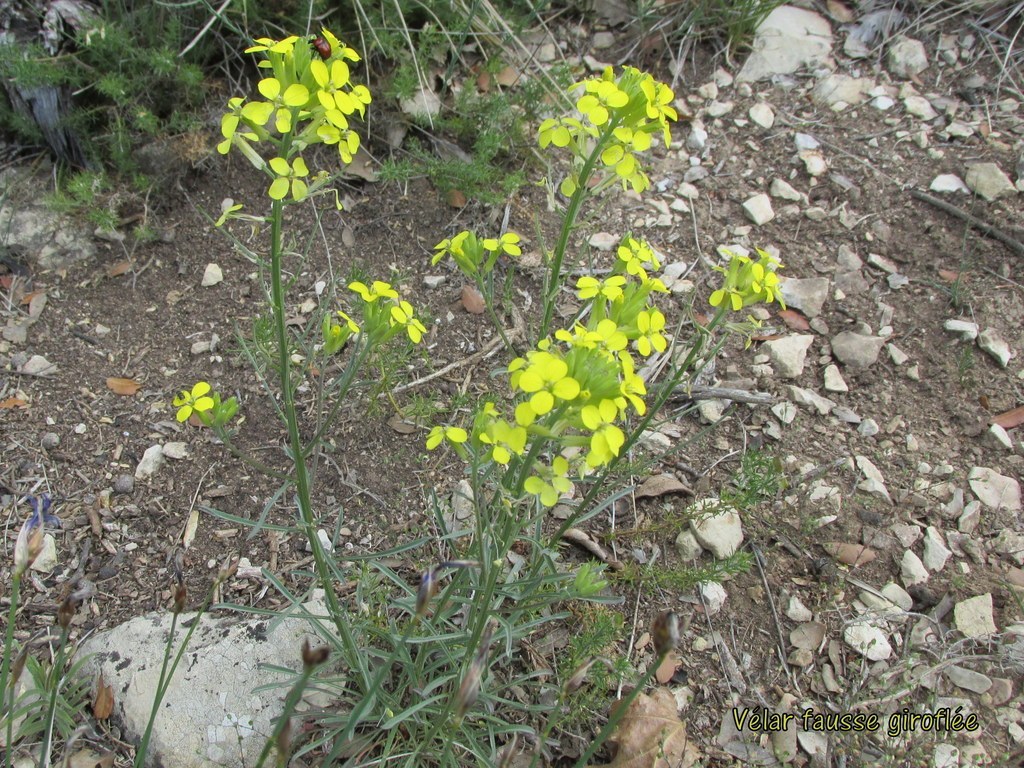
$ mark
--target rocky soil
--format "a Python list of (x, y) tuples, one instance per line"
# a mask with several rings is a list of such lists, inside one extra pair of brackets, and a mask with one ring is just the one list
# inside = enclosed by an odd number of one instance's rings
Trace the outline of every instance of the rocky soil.
[[(668, 571), (752, 551), (755, 567), (729, 580), (674, 594), (645, 582), (616, 584), (632, 632), (620, 649), (640, 668), (652, 657), (649, 619), (669, 607), (684, 617), (683, 643), (660, 684), (669, 690), (705, 765), (914, 766), (1019, 765), (1024, 749), (1024, 535), (1020, 482), (1024, 463), (1024, 215), (1024, 99), (977, 29), (958, 24), (872, 36), (880, 20), (844, 16), (842, 4), (828, 3), (832, 14), (784, 5), (761, 26), (751, 55), (734, 66), (708, 56), (678, 73), (675, 141), (650, 170), (654, 190), (602, 209), (579, 251), (600, 267), (624, 231), (643, 236), (659, 249), (678, 318), (705, 311), (723, 253), (766, 249), (783, 261), (785, 311), (753, 309), (762, 324), (751, 347), (727, 346), (709, 379), (642, 440), (663, 484), (610, 519), (591, 520), (590, 533), (617, 559)], [(205, 504), (246, 518), (259, 515), (272, 489), (198, 433), (175, 424), (170, 398), (199, 377), (242, 399), (252, 447), (272, 443), (255, 427), (273, 419), (226, 339), (259, 310), (248, 261), (226, 246), (199, 211), (218, 212), (222, 198), (258, 199), (261, 181), (215, 156), (165, 194), (178, 204), (158, 216), (162, 240), (132, 248), (48, 213), (18, 169), (4, 172), (8, 194), (0, 219), (13, 258), (5, 275), (0, 406), (5, 552), (9, 554), (32, 493), (51, 492), (63, 523), (36, 564), (17, 626), (21, 640), (51, 624), (64, 590), (87, 577), (97, 588), (73, 621), (77, 638), (94, 632), (90, 648), (121, 649), (96, 659), (115, 692), (115, 716), (96, 744), (128, 751), (151, 696), (150, 636), (127, 619), (167, 607), (174, 554), (191, 535), (184, 562), (191, 594), (201, 595), (228, 553), (246, 558), (222, 597), (267, 609), (283, 606), (259, 568), (285, 576), (307, 557), (300, 543), (269, 535), (243, 542), (237, 525), (197, 512)], [(396, 276), (406, 294), (433, 314), (430, 360), (413, 364), (416, 376), (476, 352), (492, 337), (482, 317), (465, 312), (458, 275), (428, 264), (432, 244), (474, 222), (493, 229), (504, 211), (450, 208), (424, 182), (405, 189), (362, 182), (349, 188), (346, 214), (323, 220), (327, 253), (297, 279), (296, 317), (314, 309), (325, 279), (342, 279), (355, 264), (377, 277)], [(397, 432), (388, 411), (347, 414), (321, 490), (324, 506), (345, 510), (329, 532), (339, 553), (380, 550), (425, 526), (427, 488), (452, 489), (461, 470), (421, 450), (425, 431)], [(155, 744), (175, 766), (244, 765), (279, 703), (274, 691), (248, 697), (229, 679), (174, 691), (191, 705), (170, 707), (159, 722)], [(776, 456), (786, 482), (778, 497), (752, 510), (721, 510), (664, 532), (654, 522), (679, 519), (728, 482), (743, 451)], [(597, 70), (627, 49), (598, 25), (564, 29), (563, 51), (546, 39), (544, 54)], [(250, 681), (258, 659), (281, 658), (301, 630), (286, 622), (273, 632), (238, 632), (230, 637)], [(511, 203), (510, 229), (527, 234), (545, 201), (529, 188)], [(227, 650), (198, 654), (185, 680), (218, 681)], [(528, 256), (518, 286), (528, 306), (538, 286)], [(443, 400), (458, 392), (464, 371), (428, 394)], [(583, 734), (562, 739), (565, 759), (579, 755)], [(778, 719), (750, 722), (763, 709)], [(5, 592), (10, 556), (0, 566)]]

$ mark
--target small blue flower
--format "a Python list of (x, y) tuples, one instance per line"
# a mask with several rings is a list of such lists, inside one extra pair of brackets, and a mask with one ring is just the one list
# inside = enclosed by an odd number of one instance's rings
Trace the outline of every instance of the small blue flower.
[(54, 529), (62, 529), (62, 523), (58, 516), (48, 513), (53, 502), (49, 494), (45, 493), (38, 497), (32, 496), (26, 498), (33, 509), (33, 516), (29, 518), (28, 525), (30, 530), (41, 524)]

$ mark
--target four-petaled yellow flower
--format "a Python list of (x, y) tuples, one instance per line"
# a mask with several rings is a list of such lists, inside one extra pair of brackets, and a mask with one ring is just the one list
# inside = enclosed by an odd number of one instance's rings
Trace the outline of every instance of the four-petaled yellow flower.
[(551, 467), (547, 467), (540, 463), (535, 464), (534, 469), (536, 473), (527, 478), (524, 484), (524, 490), (537, 497), (545, 507), (553, 507), (563, 495), (568, 493), (572, 488), (572, 483), (568, 478), (569, 466), (568, 462), (563, 456), (556, 456), (553, 461)]
[(363, 282), (356, 281), (349, 284), (348, 288), (359, 295), (366, 303), (371, 303), (380, 298), (390, 298), (397, 299), (399, 295), (390, 284), (382, 281), (374, 281), (371, 287), (367, 287)]
[(390, 320), (392, 325), (400, 325), (404, 327), (413, 343), (419, 343), (426, 332), (426, 330), (421, 321), (414, 317), (414, 310), (412, 306), (409, 302), (403, 300), (391, 307), (390, 314)]
[(485, 249), (494, 252), (499, 250), (509, 255), (518, 256), (522, 253), (520, 246), (517, 244), (522, 240), (518, 234), (511, 232), (507, 232), (499, 238), (488, 238), (483, 240), (482, 244)]
[(258, 125), (265, 126), (273, 114), (275, 121), (275, 129), (282, 134), (290, 133), (292, 126), (293, 111), (305, 106), (309, 100), (309, 92), (305, 85), (294, 83), (282, 90), (282, 84), (277, 78), (266, 78), (258, 82), (257, 89), (269, 101), (263, 102), (252, 102), (243, 109), (243, 114)]
[(292, 197), (297, 201), (305, 198), (308, 191), (308, 186), (304, 178), (310, 174), (304, 161), (301, 157), (297, 157), (291, 166), (285, 158), (275, 157), (269, 161), (270, 168), (277, 176), (270, 186), (268, 196), (275, 200), (282, 200), (288, 195), (290, 187)]
[(622, 430), (615, 423), (619, 413), (618, 405), (612, 400), (607, 399), (601, 401), (598, 406), (588, 405), (583, 408), (580, 415), (585, 426), (593, 432), (590, 441), (590, 451), (587, 455), (586, 460), (588, 466), (595, 467), (609, 463), (613, 458), (617, 456), (625, 442), (625, 436)]
[(193, 412), (205, 412), (214, 407), (215, 401), (209, 395), (211, 388), (210, 384), (204, 381), (196, 382), (191, 391), (183, 391), (173, 399), (173, 405), (178, 408), (176, 416), (178, 422), (183, 422), (189, 419)]
[(429, 434), (426, 443), (427, 450), (433, 450), (439, 446), (445, 440), (454, 444), (460, 444), (465, 443), (468, 439), (468, 435), (465, 429), (459, 427), (438, 425), (432, 428)]
[(620, 89), (614, 80), (608, 79), (592, 79), (584, 82), (586, 93), (576, 102), (577, 109), (586, 116), (591, 123), (596, 126), (601, 126), (608, 122), (610, 117), (610, 111), (626, 106), (629, 102), (629, 95)]
[(581, 299), (585, 300), (601, 296), (606, 299), (613, 301), (623, 296), (623, 287), (626, 283), (626, 278), (621, 275), (612, 275), (602, 280), (589, 276), (580, 277), (577, 283), (577, 294)]
[(637, 316), (637, 328), (640, 334), (636, 341), (637, 349), (643, 357), (648, 357), (655, 351), (660, 353), (665, 351), (667, 347), (667, 340), (663, 333), (666, 323), (664, 315), (655, 308), (645, 311), (641, 311)]

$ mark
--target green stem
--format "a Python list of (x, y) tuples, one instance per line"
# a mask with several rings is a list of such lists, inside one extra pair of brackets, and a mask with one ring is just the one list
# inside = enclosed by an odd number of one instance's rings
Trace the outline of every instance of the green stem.
[(50, 754), (52, 745), (54, 721), (58, 695), (64, 674), (66, 647), (69, 630), (66, 628), (62, 628), (60, 640), (51, 669), (47, 677), (47, 687), (50, 699), (48, 705), (42, 744), (40, 750), (39, 764), (40, 768), (45, 768), (50, 765)]
[(517, 354), (515, 349), (511, 342), (507, 336), (495, 310), (494, 302), (493, 279), (490, 285), (486, 285), (481, 277), (477, 275), (476, 280), (478, 289), (484, 299), (485, 307), (488, 313), (489, 318), (500, 336), (508, 352), (513, 355)]
[(651, 679), (667, 655), (668, 651), (662, 653), (652, 662), (643, 676), (634, 688), (620, 703), (610, 715), (608, 720), (596, 738), (592, 740), (589, 747), (576, 763), (574, 768), (584, 768), (596, 752), (604, 743), (613, 732), (626, 713), (629, 707)]
[[(169, 637), (164, 649), (163, 659), (156, 692), (145, 731), (136, 752), (134, 763), (135, 768), (140, 768), (144, 765), (153, 728), (169, 679), (167, 672), (179, 614), (175, 612), (172, 617), (172, 622)], [(183, 642), (179, 653), (185, 649), (193, 629), (200, 623), (198, 614), (188, 634)]]
[[(294, 684), (288, 694), (281, 714), (278, 719), (272, 734), (267, 739), (257, 761), (255, 768), (262, 768), (273, 746), (277, 743), (281, 733), (287, 725), (302, 694), (314, 670), (312, 666), (304, 666), (300, 679)], [(279, 763), (283, 756), (279, 753), (278, 757)]]
[(286, 301), (282, 275), (282, 241), (283, 201), (274, 200), (271, 211), (271, 299), (273, 306), (276, 341), (278, 349), (278, 365), (281, 405), (286, 420), (298, 502), (300, 522), (313, 554), (316, 575), (328, 605), (329, 612), (351, 662), (358, 665), (363, 687), (367, 681), (365, 661), (355, 642), (332, 584), (332, 577), (323, 545), (317, 534), (317, 522), (313, 513), (310, 482), (306, 461), (307, 453), (300, 434), (295, 399), (295, 389), (291, 377), (290, 345), (286, 323)]
[[(13, 737), (13, 713), (15, 701), (15, 685), (13, 680), (9, 681), (11, 660), (13, 657), (14, 627), (20, 592), (22, 573), (16, 571), (13, 575), (5, 637), (3, 659), (0, 668), (0, 705), (6, 705), (6, 725), (5, 758), (4, 765), (11, 765), (11, 753)], [(11, 689), (9, 703), (7, 689), (10, 682)]]
[(620, 121), (616, 119), (606, 125), (591, 153), (584, 162), (577, 179), (577, 184), (563, 218), (561, 230), (552, 255), (552, 259), (546, 279), (544, 299), (544, 314), (537, 338), (542, 339), (547, 336), (553, 315), (555, 300), (561, 285), (561, 269), (570, 236), (583, 203), (590, 193), (588, 185), (589, 179), (605, 146)]

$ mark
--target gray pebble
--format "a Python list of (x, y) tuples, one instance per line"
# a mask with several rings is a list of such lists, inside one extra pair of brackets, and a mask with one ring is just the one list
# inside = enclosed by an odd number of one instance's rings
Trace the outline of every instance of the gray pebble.
[(119, 494), (128, 494), (132, 492), (134, 488), (135, 478), (129, 474), (122, 474), (115, 479), (113, 485), (113, 492)]
[(60, 436), (54, 432), (48, 432), (43, 435), (41, 439), (41, 446), (43, 449), (48, 451), (54, 449), (60, 445)]

